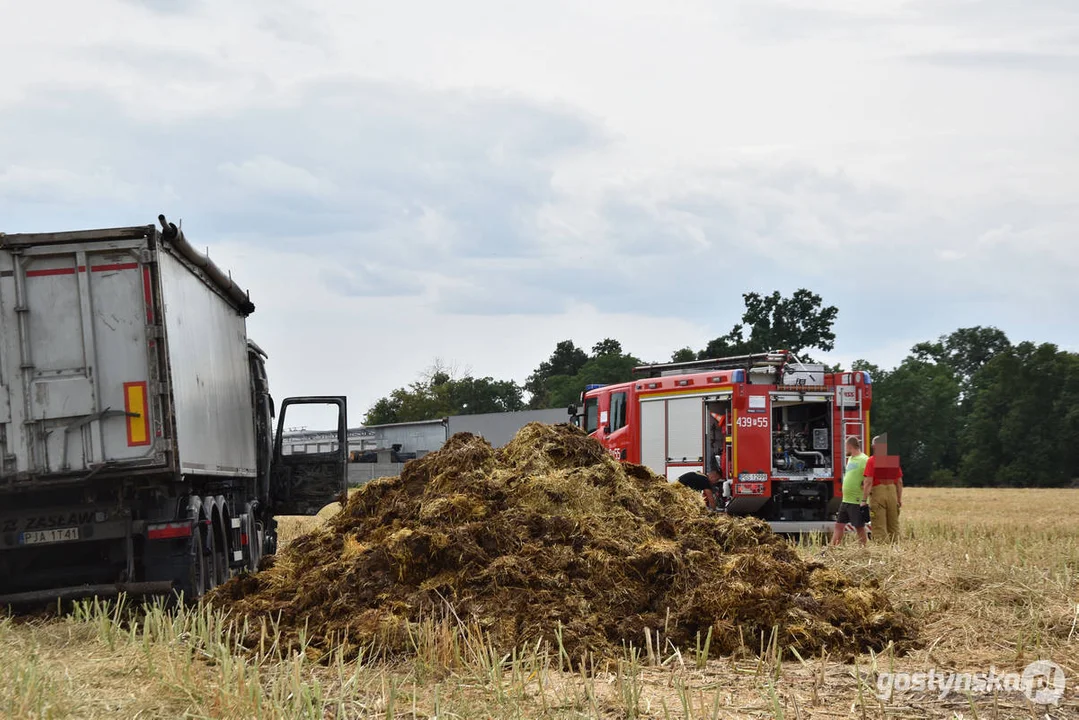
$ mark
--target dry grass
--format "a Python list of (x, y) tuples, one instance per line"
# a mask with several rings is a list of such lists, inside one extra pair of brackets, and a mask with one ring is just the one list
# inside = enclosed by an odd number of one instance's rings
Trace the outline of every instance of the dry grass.
[[(616, 669), (589, 676), (565, 671), (558, 647), (529, 646), (502, 657), (479, 634), (451, 623), (426, 623), (415, 632), (415, 660), (390, 664), (372, 661), (311, 663), (302, 652), (283, 658), (274, 650), (275, 630), (267, 626), (265, 651), (253, 657), (236, 652), (236, 635), (221, 617), (208, 611), (171, 612), (155, 608), (132, 614), (86, 603), (64, 617), (47, 619), (0, 619), (0, 718), (324, 718), (328, 717), (669, 718), (919, 718), (1079, 718), (1079, 491), (922, 489), (906, 491), (903, 542), (898, 548), (848, 545), (823, 552), (824, 562), (854, 574), (875, 577), (916, 616), (925, 647), (902, 658), (888, 652), (844, 664), (826, 659), (780, 662), (775, 645), (744, 647), (733, 657), (711, 658), (703, 641), (700, 652), (676, 653), (662, 647), (627, 653)], [(887, 700), (877, 700), (873, 673), (894, 670), (1009, 671), (1043, 656), (1063, 665), (1070, 681), (1064, 705), (1054, 708), (1033, 707), (1018, 693), (990, 695), (896, 693)], [(282, 521), (283, 540), (321, 521)], [(820, 557), (821, 547), (809, 545), (800, 551)]]
[[(893, 597), (908, 602), (921, 622), (922, 636), (929, 644), (922, 656), (942, 663), (987, 662), (1025, 664), (1038, 655), (1076, 659), (1079, 655), (1079, 492), (1072, 490), (952, 489), (916, 489), (907, 493), (901, 521), (903, 544), (897, 549), (876, 547), (872, 553), (857, 553), (853, 547), (843, 548), (832, 560), (856, 572), (877, 577)], [(1070, 668), (1079, 685), (1079, 663)]]

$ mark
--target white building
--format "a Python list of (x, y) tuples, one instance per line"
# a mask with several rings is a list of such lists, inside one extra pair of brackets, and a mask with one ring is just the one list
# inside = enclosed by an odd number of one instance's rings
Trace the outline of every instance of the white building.
[[(496, 448), (508, 443), (520, 428), (531, 422), (553, 424), (567, 422), (569, 418), (566, 409), (556, 409), (452, 416), (434, 420), (390, 424), (349, 429), (347, 434), (350, 454), (349, 477), (352, 484), (360, 484), (376, 477), (399, 474), (403, 462), (439, 450), (449, 437), (459, 432), (469, 432), (484, 437)], [(301, 430), (284, 433), (281, 450), (284, 454), (333, 452), (337, 450), (337, 434), (334, 430), (318, 431)]]

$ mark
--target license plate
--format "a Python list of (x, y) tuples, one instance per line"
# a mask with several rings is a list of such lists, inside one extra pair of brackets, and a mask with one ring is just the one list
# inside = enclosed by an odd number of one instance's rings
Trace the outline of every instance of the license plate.
[(71, 527), (69, 528), (59, 528), (35, 531), (26, 531), (20, 534), (19, 539), (19, 544), (26, 545), (72, 541), (79, 540), (79, 527)]
[(740, 483), (735, 486), (734, 490), (735, 494), (744, 495), (764, 495), (765, 491), (765, 487), (763, 483)]

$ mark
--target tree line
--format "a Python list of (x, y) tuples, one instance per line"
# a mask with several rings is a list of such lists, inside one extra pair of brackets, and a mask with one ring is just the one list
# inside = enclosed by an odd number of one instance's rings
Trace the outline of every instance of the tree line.
[[(1050, 343), (1012, 342), (999, 328), (980, 327), (961, 328), (945, 336), (915, 345), (899, 366), (887, 369), (861, 358), (849, 368), (828, 367), (833, 372), (845, 369), (868, 371), (872, 379), (871, 433), (888, 433), (890, 451), (900, 456), (908, 484), (1045, 487), (1068, 485), (1079, 478), (1079, 354), (1063, 351)], [(432, 419), (450, 415), (566, 407), (577, 402), (586, 384), (631, 381), (633, 367), (645, 363), (613, 339), (603, 339), (588, 351), (569, 340), (558, 342), (551, 354), (522, 383), (456, 372), (437, 362), (424, 378), (377, 401), (363, 419), (366, 425)], [(745, 293), (742, 321), (698, 350), (686, 347), (672, 351), (670, 362), (788, 349), (804, 361), (813, 361), (808, 352), (834, 350), (836, 306), (824, 306), (820, 296), (802, 288), (791, 295)]]

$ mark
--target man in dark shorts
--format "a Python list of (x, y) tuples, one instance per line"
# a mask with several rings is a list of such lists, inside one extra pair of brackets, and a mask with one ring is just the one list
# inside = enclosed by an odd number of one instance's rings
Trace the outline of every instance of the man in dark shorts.
[(680, 484), (703, 493), (707, 507), (711, 510), (716, 509), (717, 487), (720, 481), (720, 473), (714, 470), (709, 472), (707, 476), (698, 472), (689, 472), (682, 475), (677, 480)]
[(865, 510), (868, 506), (868, 497), (872, 480), (864, 476), (865, 468), (869, 458), (862, 451), (860, 438), (852, 436), (847, 439), (845, 447), (848, 458), (843, 479), (843, 496), (834, 529), (832, 545), (841, 544), (848, 523), (857, 530), (859, 543), (865, 547), (867, 540)]

